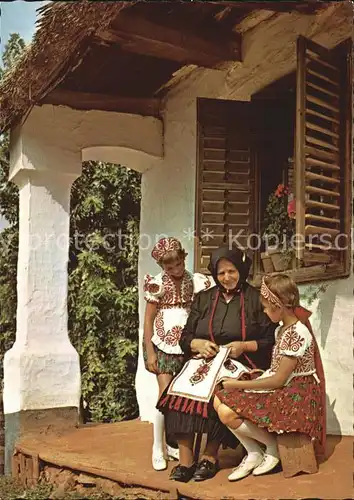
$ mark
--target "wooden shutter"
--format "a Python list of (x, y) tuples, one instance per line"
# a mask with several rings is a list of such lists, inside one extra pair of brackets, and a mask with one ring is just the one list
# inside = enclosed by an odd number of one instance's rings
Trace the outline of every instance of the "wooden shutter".
[[(242, 102), (200, 99), (198, 103), (198, 167), (196, 185), (196, 223), (197, 243), (195, 268), (201, 272), (206, 272), (210, 257), (210, 253), (224, 243), (234, 242), (242, 247), (246, 248), (249, 234), (254, 231), (255, 208), (254, 198), (255, 178), (251, 148), (251, 102)], [(233, 239), (238, 233), (237, 240)]]
[(296, 233), (305, 239), (305, 245), (299, 239), (296, 252), (299, 265), (314, 265), (324, 263), (334, 266), (336, 273), (340, 267), (342, 275), (348, 274), (350, 249), (338, 250), (335, 239), (342, 247), (346, 243), (342, 237), (338, 240), (340, 234), (347, 234), (350, 245), (351, 139), (351, 97), (350, 44), (346, 44), (336, 50), (329, 50), (301, 36), (298, 41), (297, 94), (295, 149), (296, 219)]

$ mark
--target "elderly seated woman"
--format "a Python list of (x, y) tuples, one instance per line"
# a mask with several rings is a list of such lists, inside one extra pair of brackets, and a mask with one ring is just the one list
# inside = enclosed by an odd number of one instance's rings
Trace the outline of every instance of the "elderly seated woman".
[[(207, 360), (214, 358), (217, 354), (220, 346), (227, 346), (231, 349), (229, 355), (251, 369), (267, 369), (270, 364), (271, 354), (274, 343), (274, 331), (276, 327), (263, 312), (261, 304), (259, 291), (246, 282), (252, 262), (241, 249), (222, 247), (212, 253), (209, 269), (216, 283), (215, 287), (197, 294), (192, 304), (191, 310), (180, 340), (180, 345), (187, 360), (197, 355)], [(220, 444), (235, 447), (239, 442), (220, 421), (213, 407), (213, 395), (207, 403), (194, 398), (173, 395), (174, 379), (162, 395), (156, 407), (165, 414), (166, 439), (178, 441), (181, 462), (171, 471), (170, 479), (186, 483), (190, 480), (201, 481), (214, 477), (219, 469), (217, 457)], [(207, 444), (199, 465), (193, 462), (193, 446), (195, 433), (207, 433)]]

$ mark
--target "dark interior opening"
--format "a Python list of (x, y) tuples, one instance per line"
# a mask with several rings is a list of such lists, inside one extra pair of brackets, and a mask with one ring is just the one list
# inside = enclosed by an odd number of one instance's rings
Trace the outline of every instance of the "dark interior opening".
[(259, 230), (263, 232), (264, 214), (270, 194), (281, 184), (288, 186), (291, 194), (295, 195), (294, 161), (295, 120), (296, 104), (296, 72), (293, 72), (272, 83), (251, 96), (254, 104), (254, 115), (255, 119), (254, 130), (255, 149), (257, 153), (256, 158), (260, 189), (259, 194)]

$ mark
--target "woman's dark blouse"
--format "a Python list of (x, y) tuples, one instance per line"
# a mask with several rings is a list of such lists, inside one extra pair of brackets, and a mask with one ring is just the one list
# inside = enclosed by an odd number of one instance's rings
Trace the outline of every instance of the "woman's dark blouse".
[[(247, 283), (244, 288), (244, 292), (246, 327), (246, 341), (256, 341), (259, 349), (255, 352), (247, 352), (247, 355), (258, 368), (265, 370), (270, 366), (272, 349), (274, 344), (274, 332), (277, 325), (271, 322), (264, 312), (261, 304), (259, 291)], [(191, 307), (191, 311), (181, 336), (180, 343), (181, 348), (186, 356), (191, 356), (191, 350), (190, 346), (193, 339), (206, 339), (211, 340), (209, 336), (209, 322), (212, 308), (218, 288), (214, 287), (196, 295)], [(220, 294), (213, 321), (213, 333), (216, 344), (224, 345), (234, 341), (242, 341), (241, 322), (240, 294), (235, 295), (228, 304), (220, 292)], [(250, 365), (242, 354), (237, 360), (246, 365)]]

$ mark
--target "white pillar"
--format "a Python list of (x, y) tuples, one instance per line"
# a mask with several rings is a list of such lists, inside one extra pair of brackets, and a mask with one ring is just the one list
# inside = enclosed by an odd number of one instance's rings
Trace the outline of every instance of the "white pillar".
[(20, 186), (20, 247), (18, 267), (18, 309), (16, 343), (6, 355), (4, 362), (5, 381), (4, 396), (6, 451), (12, 454), (13, 444), (20, 434), (35, 428), (35, 424), (39, 422), (43, 427), (45, 418), (52, 428), (75, 422), (79, 405), (80, 389), (79, 359), (68, 338), (67, 331), (67, 276), (68, 244), (65, 240), (69, 233), (69, 201), (71, 184), (81, 173), (81, 161), (90, 159), (123, 162), (141, 172), (150, 168), (153, 162), (161, 160), (163, 156), (163, 125), (161, 120), (153, 117), (98, 111), (81, 111), (62, 106), (34, 106), (24, 121), (11, 132), (11, 161), (10, 178)]
[(70, 192), (72, 183), (78, 175), (46, 170), (33, 170), (25, 169), (19, 171), (12, 180), (19, 186), (20, 202), (19, 248), (17, 284), (18, 303), (17, 308), (17, 325), (16, 340), (12, 348), (4, 356), (4, 404), (6, 439), (5, 469), (9, 472), (9, 461), (13, 448), (14, 442), (21, 434), (35, 430), (49, 422), (52, 427), (77, 425), (80, 397), (80, 374), (79, 357), (68, 337), (67, 317), (68, 265), (70, 201)]

